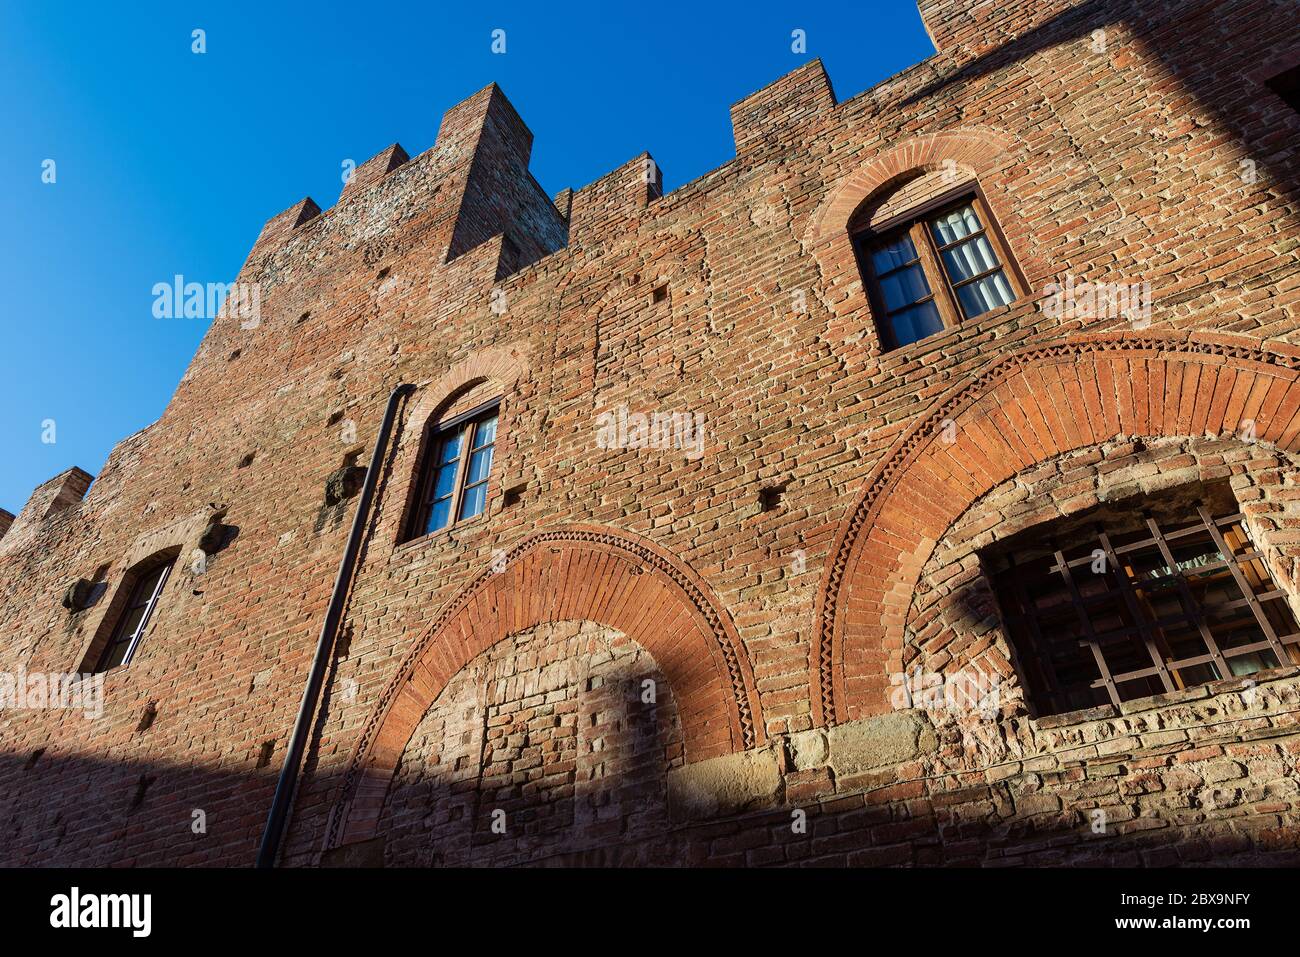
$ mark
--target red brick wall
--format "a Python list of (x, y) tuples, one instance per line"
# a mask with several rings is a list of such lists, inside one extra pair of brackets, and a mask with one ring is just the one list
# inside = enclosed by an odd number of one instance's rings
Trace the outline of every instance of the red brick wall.
[[(1261, 85), (1269, 69), (1289, 64), (1296, 9), (1263, 1), (1130, 4), (921, 4), (939, 53), (867, 91), (838, 102), (819, 63), (805, 66), (733, 107), (737, 159), (665, 196), (644, 155), (553, 206), (526, 171), (531, 135), (495, 86), (448, 111), (434, 147), (411, 159), (391, 148), (363, 167), (331, 210), (304, 199), (267, 223), (238, 278), (261, 289), (261, 323), (217, 318), (161, 419), (120, 443), (93, 484), (74, 471), (43, 485), (0, 541), (0, 671), (61, 672), (77, 667), (133, 566), (166, 547), (183, 554), (136, 659), (106, 677), (103, 717), (17, 709), (0, 714), (0, 803), (5, 863), (251, 863), (356, 500), (327, 505), (324, 483), (344, 463), (367, 463), (387, 395), (399, 381), (419, 387), (401, 408), (294, 812), (285, 861), (306, 864), (394, 832), (393, 860), (409, 861), (418, 841), (406, 774), (433, 754), (419, 729), (497, 643), (563, 620), (617, 630), (662, 672), (678, 714), (686, 764), (665, 770), (671, 819), (657, 845), (678, 860), (769, 863), (814, 859), (860, 863), (1051, 860), (1056, 851), (1007, 851), (1016, 822), (1046, 814), (1055, 823), (1119, 796), (1137, 823), (1087, 846), (1093, 856), (1161, 863), (1149, 833), (1176, 834), (1171, 855), (1258, 857), (1295, 847), (1294, 682), (1282, 675), (1247, 706), (1226, 689), (1211, 700), (1241, 721), (1226, 727), (1200, 704), (1171, 703), (1186, 737), (1169, 742), (1120, 715), (1056, 729), (1014, 712), (973, 730), (1016, 756), (995, 760), (923, 715), (887, 711), (888, 676), (934, 613), (937, 559), (960, 552), (971, 508), (1046, 463), (1140, 437), (1185, 440), (1259, 420), (1259, 446), (1274, 468), (1272, 567), (1291, 569), (1297, 419), (1297, 141), (1300, 119)], [(852, 215), (904, 179), (950, 166), (976, 177), (1034, 294), (1024, 301), (900, 350), (883, 353), (846, 233)], [(502, 393), (501, 432), (485, 516), (416, 542), (398, 543), (425, 423), (463, 388), (487, 380)], [(1151, 322), (1051, 315), (1041, 307), (1047, 284), (1068, 279), (1151, 284)], [(703, 455), (676, 448), (604, 449), (595, 441), (601, 412), (702, 415)], [(1206, 780), (1234, 772), (1242, 766), (1241, 800), (1190, 824), (1186, 766)], [(639, 860), (639, 840), (599, 832), (574, 859)], [(1097, 756), (1098, 784), (1068, 749), (1135, 734), (1135, 746)], [(67, 585), (82, 577), (108, 586), (84, 611), (62, 606)], [(198, 549), (213, 521), (228, 527), (219, 550)], [(791, 832), (791, 809), (803, 809), (816, 827)], [(935, 435), (945, 418), (958, 425), (952, 446)], [(779, 504), (764, 510), (759, 491), (780, 487)]]
[(391, 866), (504, 865), (540, 860), (615, 843), (648, 841), (661, 836), (668, 824), (666, 772), (682, 763), (681, 735), (670, 687), (645, 651), (616, 631), (589, 623), (563, 622), (538, 626), (494, 645), (459, 672), (425, 713), (406, 750), (379, 828), (386, 840), (386, 863)]

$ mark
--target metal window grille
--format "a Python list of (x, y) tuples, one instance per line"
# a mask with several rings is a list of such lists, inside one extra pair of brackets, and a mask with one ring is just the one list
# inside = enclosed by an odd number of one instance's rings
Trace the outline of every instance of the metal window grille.
[(1179, 690), (1223, 678), (1248, 675), (1300, 661), (1300, 631), (1282, 590), (1277, 587), (1239, 512), (1224, 509), (1217, 515), (1201, 504), (1189, 515), (1171, 520), (1142, 513), (1138, 527), (1119, 532), (1096, 523), (1027, 556), (1005, 555), (994, 582), (1018, 666), (1028, 686), (1031, 707), (1040, 716)]

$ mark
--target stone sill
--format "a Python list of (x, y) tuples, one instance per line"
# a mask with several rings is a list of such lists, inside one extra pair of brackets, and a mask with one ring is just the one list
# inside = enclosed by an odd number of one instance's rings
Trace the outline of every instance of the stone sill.
[(424, 547), (430, 547), (447, 541), (455, 545), (462, 545), (462, 538), (467, 535), (478, 535), (486, 530), (485, 524), (489, 514), (486, 510), (471, 518), (459, 521), (430, 533), (398, 543), (392, 551), (395, 556)]
[(1118, 708), (1110, 704), (1031, 719), (1035, 727), (1041, 730), (1048, 730), (1139, 713), (1228, 693), (1235, 692), (1295, 677), (1300, 674), (1300, 666), (1285, 666), (1262, 671), (1250, 676), (1226, 678), (1182, 690), (1139, 698), (1121, 703)]

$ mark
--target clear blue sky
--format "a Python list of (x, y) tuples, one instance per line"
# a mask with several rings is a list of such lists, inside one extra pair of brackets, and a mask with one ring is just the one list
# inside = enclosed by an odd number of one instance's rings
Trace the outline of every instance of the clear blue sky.
[[(152, 286), (177, 274), (202, 283), (232, 281), (265, 220), (307, 194), (326, 209), (338, 198), (343, 160), (362, 162), (396, 140), (414, 156), (431, 146), (444, 110), (496, 80), (534, 133), (533, 173), (548, 192), (583, 186), (646, 149), (656, 157), (670, 191), (732, 158), (729, 105), (818, 55), (842, 101), (933, 53), (913, 0), (815, 4), (595, 3), (311, 3), (43, 2), (6, 0), (0, 8), (0, 257), (5, 281), (0, 310), (0, 507), (17, 513), (35, 486), (74, 464), (96, 474), (115, 443), (159, 418), (207, 327), (207, 319), (154, 319)], [(807, 53), (791, 52), (791, 31), (806, 30)], [(491, 53), (491, 32), (506, 30), (506, 54)], [(190, 52), (195, 28), (206, 30), (207, 53)], [(40, 181), (46, 158), (57, 162), (55, 184)], [(55, 420), (55, 443), (42, 442), (42, 422)]]

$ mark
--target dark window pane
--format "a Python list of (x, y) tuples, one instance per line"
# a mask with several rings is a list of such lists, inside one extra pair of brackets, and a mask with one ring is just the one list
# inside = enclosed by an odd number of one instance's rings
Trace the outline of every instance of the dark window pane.
[(95, 667), (95, 671), (105, 671), (123, 664), (138, 638), (146, 628), (155, 608), (158, 595), (162, 588), (172, 564), (164, 563), (148, 570), (138, 577), (132, 588), (125, 608), (115, 624), (112, 637)]
[(876, 274), (880, 275), (917, 259), (917, 252), (910, 237), (903, 233), (897, 240), (888, 242), (872, 252), (872, 263)]
[(435, 470), (431, 477), (426, 472), (423, 480), (428, 491), (424, 501), (427, 512), (422, 511), (423, 525), (412, 529), (412, 535), (425, 535), (447, 527), (459, 520), (480, 513), (484, 507), (486, 496), (486, 480), (490, 471), (498, 423), (498, 413), (494, 410), (479, 418), (466, 421), (443, 432), (438, 438), (434, 453), (426, 467)]
[(482, 512), (485, 504), (487, 485), (484, 484), (465, 489), (462, 500), (459, 518), (463, 519), (475, 516)]
[(130, 641), (119, 641), (109, 648), (106, 655), (96, 670), (101, 672), (110, 670), (122, 664), (130, 645)]
[(890, 316), (896, 345), (902, 346), (919, 340), (942, 330), (943, 326), (942, 321), (933, 302), (928, 302)]
[(1248, 676), (1264, 670), (1278, 667), (1277, 659), (1272, 652), (1263, 651), (1231, 657), (1228, 661), (1232, 676), (1237, 677)]
[(463, 437), (463, 429), (456, 431), (453, 435), (445, 437), (442, 444), (438, 460), (439, 464), (450, 462), (458, 458)]
[(491, 465), (493, 448), (489, 447), (472, 454), (469, 461), (466, 484), (471, 485), (478, 483), (487, 478)]
[(147, 606), (137, 606), (126, 610), (121, 619), (118, 628), (118, 634), (125, 639), (134, 635), (144, 617)]
[(429, 521), (425, 530), (426, 534), (441, 529), (447, 525), (450, 517), (451, 499), (447, 498), (435, 503), (432, 507)]
[(929, 295), (930, 288), (923, 271), (919, 265), (913, 265), (883, 278), (880, 285), (887, 311), (892, 312), (903, 308)]
[(162, 578), (169, 567), (168, 565), (162, 565), (143, 576), (136, 588), (137, 592), (147, 600), (152, 594), (157, 585)]
[(1000, 265), (993, 247), (986, 236), (982, 235), (942, 251), (941, 255), (949, 277), (955, 284), (986, 272)]
[(495, 438), (498, 420), (496, 414), (485, 420), (478, 424), (475, 430), (474, 441), (474, 448), (480, 448), (493, 443)]
[(432, 498), (437, 499), (451, 495), (454, 489), (458, 466), (458, 462), (452, 462), (440, 467), (435, 480)]
[(965, 318), (972, 319), (1002, 305), (1008, 304), (1014, 301), (1014, 293), (1003, 272), (1000, 271), (989, 276), (958, 288), (957, 293)]

